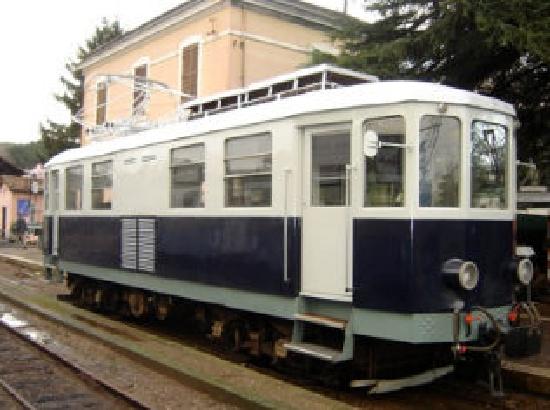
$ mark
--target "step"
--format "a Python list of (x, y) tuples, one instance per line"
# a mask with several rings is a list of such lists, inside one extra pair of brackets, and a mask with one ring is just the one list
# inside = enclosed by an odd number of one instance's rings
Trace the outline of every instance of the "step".
[(333, 362), (340, 362), (350, 360), (345, 358), (340, 350), (335, 349), (324, 346), (318, 345), (312, 343), (300, 342), (292, 342), (284, 345), (285, 348), (289, 351), (302, 354), (314, 357), (323, 360)]
[(345, 320), (309, 313), (294, 313), (294, 319), (299, 321), (311, 323), (324, 326), (338, 329), (343, 330), (347, 327), (347, 321)]

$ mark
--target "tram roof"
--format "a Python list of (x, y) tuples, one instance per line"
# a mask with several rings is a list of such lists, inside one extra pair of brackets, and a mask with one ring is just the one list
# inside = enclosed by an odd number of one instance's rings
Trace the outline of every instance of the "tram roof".
[(515, 116), (515, 111), (512, 105), (497, 99), (439, 84), (413, 81), (380, 81), (334, 89), (321, 90), (262, 104), (221, 113), (212, 118), (208, 116), (190, 121), (181, 121), (105, 141), (95, 141), (83, 147), (67, 150), (52, 158), (46, 165), (53, 166), (83, 159), (112, 154), (117, 152), (199, 135), (210, 132), (234, 128), (311, 113), (368, 106), (375, 106), (408, 102), (428, 102), (470, 106)]

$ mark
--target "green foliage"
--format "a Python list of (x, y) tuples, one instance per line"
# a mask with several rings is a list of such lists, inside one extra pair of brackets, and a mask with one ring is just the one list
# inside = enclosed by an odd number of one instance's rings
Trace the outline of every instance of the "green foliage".
[(46, 158), (46, 153), (42, 141), (37, 141), (26, 144), (0, 143), (0, 156), (11, 164), (22, 169), (30, 169), (39, 163), (44, 163)]
[[(101, 47), (123, 34), (123, 31), (118, 21), (111, 22), (103, 18), (101, 25), (97, 27), (94, 34), (86, 41), (84, 46), (78, 48), (76, 61), (70, 60), (66, 65), (68, 75), (60, 77), (60, 80), (64, 88), (64, 92), (54, 96), (56, 100), (67, 108), (72, 116), (76, 115), (82, 108), (83, 95), (82, 74), (78, 67), (88, 56)], [(48, 120), (46, 124), (41, 124), (40, 128), (43, 147), (47, 158), (49, 158), (66, 149), (77, 147), (79, 145), (81, 129), (80, 125), (71, 120), (70, 124), (63, 124)]]
[(550, 1), (536, 0), (365, 0), (366, 7), (379, 13), (380, 19), (370, 24), (348, 18), (343, 24), (343, 29), (334, 34), (335, 39), (342, 47), (342, 53), (340, 57), (325, 56), (318, 52), (312, 57), (315, 62), (334, 61), (339, 65), (377, 75), (385, 79), (417, 79), (437, 82), (472, 90), (502, 99), (515, 105), (521, 125), (518, 135), (519, 159), (533, 158), (545, 175), (545, 183), (550, 183), (550, 31)]

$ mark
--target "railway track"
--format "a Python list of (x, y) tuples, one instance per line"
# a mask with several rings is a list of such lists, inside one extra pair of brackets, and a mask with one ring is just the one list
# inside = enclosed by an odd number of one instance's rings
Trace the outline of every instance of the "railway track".
[[(193, 333), (189, 334), (168, 323), (153, 321), (141, 321), (126, 323), (119, 322), (116, 316), (110, 317), (108, 315), (96, 316), (78, 308), (70, 317), (92, 328), (92, 334), (100, 334), (104, 331), (125, 338), (124, 346), (143, 342), (142, 332), (154, 335), (154, 339), (164, 346), (187, 345), (237, 364), (244, 369), (249, 368), (256, 374), (255, 378), (261, 379), (263, 375), (269, 377), (273, 383), (275, 379), (284, 380), (289, 389), (293, 385), (315, 393), (317, 397), (322, 396), (344, 406), (379, 408), (383, 409), (400, 407), (407, 408), (425, 408), (436, 404), (435, 408), (450, 408), (463, 409), (479, 407), (488, 408), (539, 408), (550, 406), (550, 398), (509, 391), (505, 399), (496, 399), (489, 396), (486, 388), (478, 386), (471, 382), (464, 382), (451, 377), (426, 386), (410, 389), (387, 396), (371, 397), (366, 396), (365, 391), (352, 391), (336, 389), (321, 386), (311, 380), (265, 364), (251, 361), (239, 354), (228, 352), (223, 353), (223, 349)], [(71, 311), (76, 310), (71, 305), (69, 298), (60, 297), (65, 308)], [(171, 370), (159, 361), (158, 370), (162, 372)], [(39, 314), (47, 321), (52, 319), (44, 312)], [(153, 355), (146, 359), (148, 366), (152, 365)], [(229, 381), (234, 377), (224, 370), (224, 376), (227, 376)], [(144, 360), (131, 353), (132, 360)], [(124, 349), (118, 348), (117, 352), (124, 356)], [(10, 295), (14, 300), (16, 292), (14, 288)], [(2, 392), (0, 388), (0, 408), (2, 408)], [(54, 319), (59, 325), (64, 326), (60, 319)], [(220, 392), (218, 388), (215, 393), (217, 398)], [(34, 310), (29, 305), (25, 309)], [(40, 327), (40, 321), (32, 320), (37, 323)], [(18, 309), (24, 306), (16, 304)], [(3, 361), (1, 353), (0, 361)], [(103, 317), (105, 321), (98, 318)], [(26, 284), (30, 288), (30, 283)]]
[(9, 313), (1, 313), (0, 328), (0, 387), (4, 394), (0, 396), (0, 403), (9, 396), (12, 402), (9, 408), (40, 409), (68, 409), (78, 408), (101, 409), (142, 409), (146, 407), (106, 383), (85, 370), (67, 362), (47, 347), (47, 341), (41, 338), (39, 332), (25, 326), (25, 323), (15, 318)]

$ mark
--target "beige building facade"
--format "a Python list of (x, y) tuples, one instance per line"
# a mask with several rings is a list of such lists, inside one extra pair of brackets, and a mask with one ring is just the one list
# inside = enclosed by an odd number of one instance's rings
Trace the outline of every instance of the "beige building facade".
[[(202, 97), (231, 89), (246, 87), (252, 83), (274, 76), (292, 71), (307, 64), (314, 49), (336, 53), (329, 32), (338, 26), (341, 14), (299, 1), (281, 0), (190, 0), (128, 33), (89, 56), (81, 65), (84, 76), (84, 98), (82, 146), (94, 139), (94, 129), (120, 124), (126, 121), (161, 121), (175, 115), (180, 104), (196, 97)], [(142, 87), (146, 80), (159, 82), (176, 92), (155, 90), (155, 84)]]
[(44, 216), (44, 168), (40, 163), (33, 169), (25, 172), (7, 164), (0, 158), (0, 234), (1, 238), (8, 238), (11, 230), (12, 234), (14, 226), (18, 218), (23, 218), (28, 226), (42, 225)]

